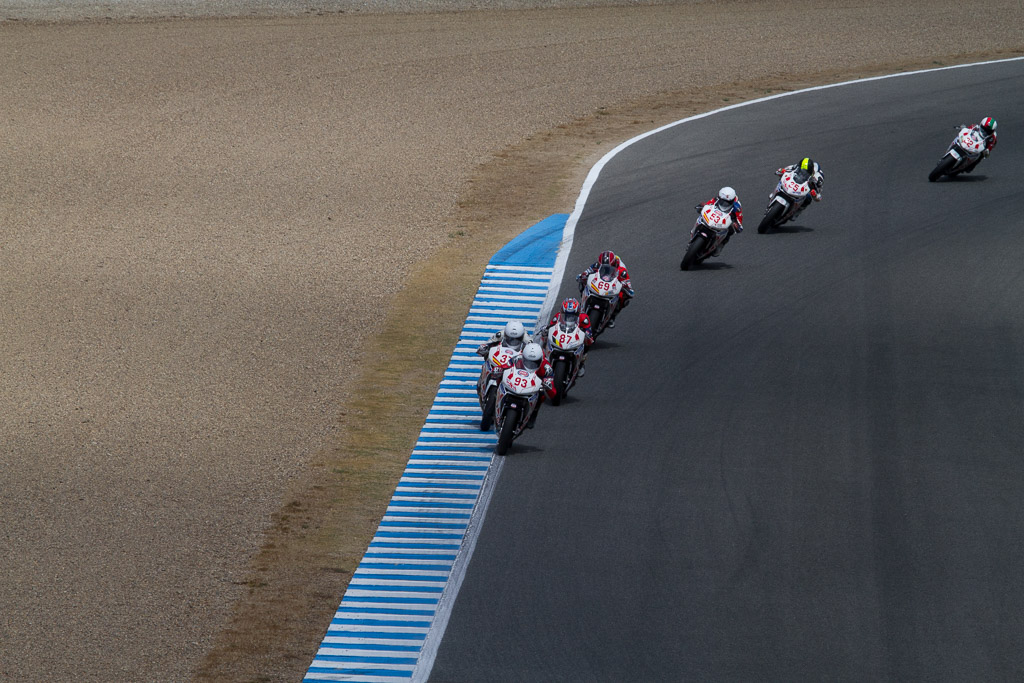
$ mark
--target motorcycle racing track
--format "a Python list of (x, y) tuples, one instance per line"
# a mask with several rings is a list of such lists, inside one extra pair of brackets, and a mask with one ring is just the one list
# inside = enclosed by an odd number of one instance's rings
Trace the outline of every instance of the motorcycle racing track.
[[(589, 354), (588, 372), (560, 407), (545, 406), (534, 429), (515, 442), (505, 464), (433, 668), (431, 681), (759, 679), (763, 680), (992, 680), (1024, 676), (1024, 430), (1024, 232), (1020, 132), (1024, 126), (1024, 62), (1016, 61), (879, 80), (797, 94), (726, 111), (670, 128), (625, 148), (604, 167), (579, 218), (562, 288), (564, 296), (576, 291), (572, 277), (606, 247), (619, 250), (631, 272), (638, 297)], [(696, 205), (729, 183), (744, 201), (746, 233), (733, 238), (721, 257), (687, 273), (678, 270)], [(824, 199), (778, 233), (758, 236), (755, 229), (776, 179), (772, 171), (809, 153), (825, 171)], [(999, 119), (1001, 143), (970, 177), (929, 183), (926, 178), (954, 135), (953, 125), (986, 115)]]

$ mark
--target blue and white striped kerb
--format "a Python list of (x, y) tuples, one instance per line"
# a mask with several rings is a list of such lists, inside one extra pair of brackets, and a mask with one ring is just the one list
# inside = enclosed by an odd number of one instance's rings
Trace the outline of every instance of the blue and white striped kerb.
[(412, 678), (463, 543), (492, 459), (496, 435), (479, 431), (480, 410), (475, 388), (482, 361), (474, 350), (510, 319), (521, 320), (528, 330), (537, 323), (551, 288), (556, 257), (568, 215), (555, 215), (527, 230), (497, 253), (489, 263), (427, 419), (380, 525), (353, 577), (304, 680), (386, 682)]

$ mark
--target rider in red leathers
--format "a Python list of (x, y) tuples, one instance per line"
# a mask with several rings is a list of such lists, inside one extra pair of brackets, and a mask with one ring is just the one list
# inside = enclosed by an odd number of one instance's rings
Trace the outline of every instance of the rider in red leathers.
[(618, 269), (618, 279), (622, 286), (619, 295), (619, 302), (607, 324), (609, 328), (615, 328), (615, 318), (630, 302), (635, 295), (628, 271), (619, 257), (613, 251), (604, 251), (599, 256), (597, 261), (578, 275), (576, 279), (579, 284), (579, 289), (582, 294), (586, 285), (588, 277), (593, 273), (599, 270), (602, 265), (611, 265)]
[(979, 131), (982, 135), (986, 145), (981, 157), (973, 163), (964, 169), (965, 174), (971, 172), (983, 158), (987, 158), (998, 141), (996, 132), (997, 122), (993, 117), (984, 117), (980, 123), (969, 126), (960, 126), (966, 127), (973, 131)]
[(566, 298), (563, 302), (560, 310), (540, 332), (539, 337), (540, 341), (546, 341), (551, 327), (555, 326), (561, 321), (568, 323), (575, 323), (585, 334), (585, 349), (580, 360), (580, 366), (577, 373), (577, 377), (583, 377), (585, 373), (586, 349), (590, 347), (594, 341), (591, 331), (591, 324), (588, 316), (582, 309), (580, 301), (574, 298)]

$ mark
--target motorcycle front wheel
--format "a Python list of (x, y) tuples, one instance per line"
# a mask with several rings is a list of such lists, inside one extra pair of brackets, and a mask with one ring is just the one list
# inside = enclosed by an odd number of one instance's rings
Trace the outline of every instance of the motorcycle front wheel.
[(488, 390), (486, 398), (482, 407), (482, 416), (480, 424), (480, 430), (485, 432), (490, 430), (493, 425), (493, 418), (497, 387), (492, 387)]
[(556, 394), (551, 400), (552, 405), (556, 406), (560, 405), (562, 398), (568, 389), (568, 375), (569, 363), (563, 358), (556, 360), (553, 366), (554, 372), (554, 385), (556, 389)]
[(689, 270), (692, 266), (696, 264), (699, 254), (703, 252), (705, 245), (705, 237), (698, 234), (690, 244), (681, 262), (680, 267), (683, 271)]
[(934, 182), (943, 175), (947, 174), (952, 167), (956, 164), (956, 160), (950, 156), (945, 156), (940, 161), (933, 171), (929, 174), (928, 178), (930, 182)]
[(518, 408), (512, 407), (507, 410), (503, 419), (499, 433), (496, 449), (496, 453), (502, 456), (506, 455), (511, 445), (514, 436), (514, 432), (519, 420), (519, 413)]
[(604, 330), (601, 324), (604, 316), (604, 310), (598, 307), (592, 307), (587, 310), (587, 314), (590, 320), (592, 333), (595, 338)]
[(784, 205), (777, 203), (773, 203), (758, 226), (757, 231), (760, 234), (764, 234), (776, 226), (779, 222), (785, 210)]

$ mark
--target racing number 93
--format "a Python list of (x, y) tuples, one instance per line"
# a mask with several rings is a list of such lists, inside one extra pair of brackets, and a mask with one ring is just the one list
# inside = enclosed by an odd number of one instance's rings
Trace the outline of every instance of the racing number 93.
[(514, 387), (519, 388), (528, 388), (530, 384), (530, 379), (528, 374), (525, 376), (520, 374), (516, 374), (512, 379), (511, 383)]

